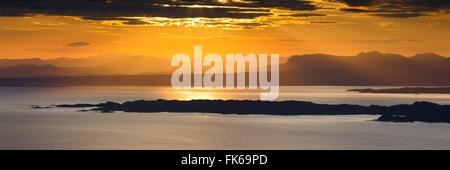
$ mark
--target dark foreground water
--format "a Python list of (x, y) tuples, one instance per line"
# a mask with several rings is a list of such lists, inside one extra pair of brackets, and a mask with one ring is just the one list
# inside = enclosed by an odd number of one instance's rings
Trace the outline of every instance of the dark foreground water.
[[(90, 112), (78, 112), (74, 109), (31, 109), (28, 105), (35, 104), (43, 105), (56, 104), (93, 103), (108, 101), (120, 102), (129, 100), (144, 99), (156, 99), (160, 98), (185, 100), (196, 99), (259, 99), (259, 92), (199, 90), (177, 91), (165, 87), (47, 87), (1, 87), (0, 92), (0, 149), (450, 149), (450, 124), (440, 123), (388, 123), (370, 121), (378, 116), (363, 115), (351, 116), (281, 116), (259, 115), (239, 115), (168, 113), (115, 113), (109, 114)], [(450, 104), (450, 96), (437, 94), (425, 95), (397, 94), (362, 94), (344, 91), (356, 87), (282, 87), (279, 100), (300, 100), (334, 104), (338, 103), (391, 105), (423, 100), (444, 104)], [(386, 88), (384, 87), (365, 87), (369, 88)]]

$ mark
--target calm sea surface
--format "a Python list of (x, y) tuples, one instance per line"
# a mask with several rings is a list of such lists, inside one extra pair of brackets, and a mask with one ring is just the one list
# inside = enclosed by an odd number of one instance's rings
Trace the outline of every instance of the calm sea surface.
[[(169, 87), (0, 87), (0, 149), (450, 149), (450, 124), (440, 123), (387, 123), (370, 121), (378, 117), (365, 115), (349, 116), (281, 116), (259, 115), (229, 115), (197, 113), (116, 113), (108, 114), (92, 112), (78, 112), (74, 109), (30, 109), (31, 104), (42, 105), (84, 103), (96, 103), (108, 101), (119, 102), (142, 99), (176, 99), (180, 100), (203, 99), (259, 99), (259, 91), (221, 90), (174, 90)], [(450, 94), (364, 94), (345, 91), (354, 88), (393, 88), (388, 87), (309, 86), (281, 87), (278, 100), (289, 100), (310, 101), (323, 104), (338, 104), (342, 103), (368, 105), (373, 104), (382, 105), (409, 104), (415, 101), (428, 101), (443, 104), (450, 104)]]

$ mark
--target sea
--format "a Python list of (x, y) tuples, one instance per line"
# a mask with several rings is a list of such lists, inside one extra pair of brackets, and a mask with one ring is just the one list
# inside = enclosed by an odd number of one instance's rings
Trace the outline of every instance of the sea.
[[(373, 121), (378, 115), (313, 116), (309, 115), (291, 116), (261, 115), (226, 115), (210, 113), (131, 113), (117, 112), (111, 113), (89, 112), (81, 112), (79, 108), (61, 108), (33, 109), (31, 105), (47, 106), (57, 104), (98, 103), (109, 101), (120, 102), (143, 99), (148, 100), (162, 99), (185, 100), (207, 99), (212, 100), (259, 100), (261, 91), (255, 90), (175, 89), (168, 87), (128, 86), (79, 86), (77, 87), (0, 87), (0, 149), (166, 149), (252, 149), (285, 149), (289, 150), (306, 149), (425, 149), (450, 149), (450, 123), (426, 123), (422, 122), (406, 123), (381, 122)], [(382, 89), (387, 88), (400, 88), (391, 86), (362, 86), (281, 86), (278, 101), (294, 100), (299, 101), (309, 101), (321, 104), (385, 105), (410, 104), (416, 101), (426, 101), (441, 104), (450, 104), (450, 94), (377, 94), (350, 92), (349, 89), (364, 88)]]

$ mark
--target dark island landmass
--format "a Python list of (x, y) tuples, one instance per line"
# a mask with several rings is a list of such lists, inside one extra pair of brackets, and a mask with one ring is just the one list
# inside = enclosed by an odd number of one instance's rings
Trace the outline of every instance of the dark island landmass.
[(97, 104), (70, 104), (56, 105), (53, 107), (69, 108), (77, 108), (94, 107), (90, 109), (81, 111), (98, 111), (107, 113), (116, 111), (149, 113), (156, 112), (177, 112), (184, 113), (188, 112), (209, 113), (234, 114), (252, 114), (275, 115), (382, 115), (375, 121), (411, 122), (417, 121), (428, 122), (443, 122), (450, 123), (450, 105), (443, 105), (427, 102), (416, 102), (412, 104), (404, 104), (389, 106), (381, 106), (375, 105), (367, 106), (344, 104), (331, 105), (329, 104), (318, 104), (310, 102), (298, 101), (262, 101), (240, 100), (193, 100), (189, 101), (167, 100), (138, 100), (136, 101), (129, 101), (122, 103), (109, 102)]
[(363, 93), (393, 93), (412, 94), (419, 94), (423, 93), (436, 94), (450, 94), (450, 87), (402, 87), (404, 88), (400, 88), (380, 89), (369, 89), (371, 88), (365, 89), (351, 89), (346, 91), (353, 91)]

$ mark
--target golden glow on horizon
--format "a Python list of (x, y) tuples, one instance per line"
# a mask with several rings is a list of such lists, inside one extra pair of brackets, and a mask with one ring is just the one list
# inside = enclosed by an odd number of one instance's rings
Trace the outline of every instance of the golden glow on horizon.
[(214, 89), (209, 89), (209, 91), (203, 91), (206, 89), (201, 89), (195, 90), (189, 90), (175, 91), (176, 96), (177, 96), (176, 98), (180, 100), (202, 100), (200, 99), (208, 100), (221, 99), (220, 96), (216, 96), (214, 92), (211, 91)]

